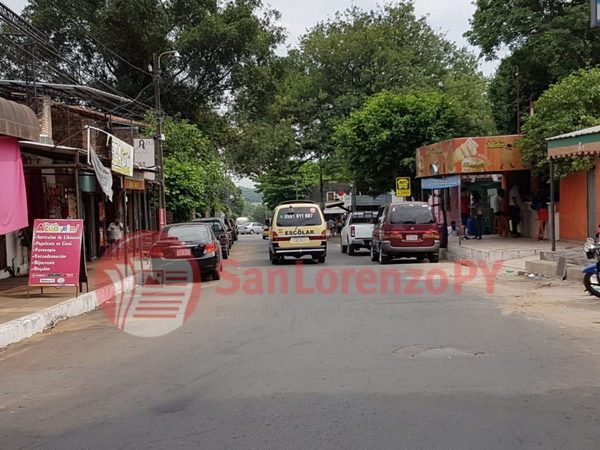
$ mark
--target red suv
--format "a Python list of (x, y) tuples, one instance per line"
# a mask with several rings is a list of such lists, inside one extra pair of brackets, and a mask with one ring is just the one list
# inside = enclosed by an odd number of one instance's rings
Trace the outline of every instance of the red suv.
[(426, 257), (432, 262), (439, 262), (440, 236), (440, 230), (430, 206), (426, 203), (418, 202), (404, 202), (389, 204), (380, 210), (373, 231), (371, 250), (371, 261), (378, 261), (383, 264), (396, 257), (416, 257), (419, 261)]

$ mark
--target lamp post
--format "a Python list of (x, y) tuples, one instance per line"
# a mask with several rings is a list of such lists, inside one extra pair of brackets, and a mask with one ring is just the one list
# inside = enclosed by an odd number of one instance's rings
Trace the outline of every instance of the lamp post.
[(164, 139), (162, 132), (162, 116), (160, 94), (161, 60), (162, 56), (171, 55), (175, 57), (179, 57), (179, 52), (172, 50), (153, 55), (153, 68), (154, 74), (153, 79), (155, 94), (155, 102), (157, 129), (155, 139), (155, 147), (157, 154), (157, 158), (160, 169), (159, 177), (160, 185), (159, 210), (159, 229), (166, 225), (166, 209), (164, 175), (163, 152), (161, 143)]

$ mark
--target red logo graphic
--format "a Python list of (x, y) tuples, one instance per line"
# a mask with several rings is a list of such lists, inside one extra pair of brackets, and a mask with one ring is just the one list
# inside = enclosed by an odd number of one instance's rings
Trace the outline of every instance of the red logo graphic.
[[(199, 302), (201, 290), (201, 272), (191, 250), (184, 255), (176, 252), (166, 255), (155, 252), (157, 232), (139, 232), (113, 243), (107, 250), (95, 268), (92, 276), (97, 287), (97, 301), (111, 322), (120, 330), (139, 337), (155, 337), (164, 335), (176, 330), (191, 317)], [(172, 238), (169, 242), (169, 248), (177, 248), (182, 242)]]

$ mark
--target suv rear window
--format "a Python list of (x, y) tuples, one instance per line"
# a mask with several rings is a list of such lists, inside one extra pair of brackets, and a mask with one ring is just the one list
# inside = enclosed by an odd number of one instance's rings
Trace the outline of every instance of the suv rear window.
[(176, 238), (181, 241), (210, 241), (212, 238), (209, 229), (209, 225), (201, 224), (196, 225), (174, 225), (165, 227), (161, 234), (161, 239), (165, 239), (167, 237)]
[(199, 222), (208, 224), (212, 226), (213, 231), (218, 232), (226, 231), (225, 230), (222, 223), (218, 220), (199, 220)]
[(318, 208), (315, 206), (300, 206), (298, 207), (284, 207), (279, 209), (276, 220), (276, 224), (279, 226), (287, 227), (321, 225), (322, 221)]
[(433, 224), (435, 221), (431, 209), (425, 205), (393, 205), (390, 207), (389, 218), (390, 224)]

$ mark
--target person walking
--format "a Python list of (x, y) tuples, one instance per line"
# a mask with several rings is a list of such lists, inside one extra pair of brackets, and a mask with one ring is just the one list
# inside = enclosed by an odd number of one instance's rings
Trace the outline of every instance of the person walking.
[(108, 241), (111, 248), (111, 256), (114, 260), (114, 258), (119, 259), (120, 242), (122, 238), (123, 232), (123, 225), (118, 216), (108, 225)]
[(522, 235), (518, 230), (518, 226), (521, 221), (521, 214), (522, 202), (518, 186), (514, 184), (509, 191), (509, 214), (511, 222), (511, 233), (513, 237), (518, 237)]
[(473, 211), (475, 230), (475, 239), (482, 240), (483, 224), (483, 203), (480, 194), (477, 192), (473, 192), (472, 196), (473, 200), (471, 207)]

